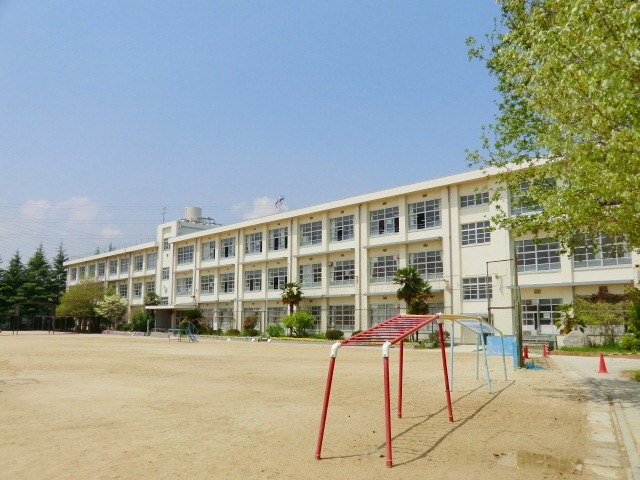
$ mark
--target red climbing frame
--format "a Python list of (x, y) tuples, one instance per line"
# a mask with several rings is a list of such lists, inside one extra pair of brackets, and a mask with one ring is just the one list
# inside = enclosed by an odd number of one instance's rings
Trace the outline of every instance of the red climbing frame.
[(400, 347), (399, 356), (399, 384), (398, 407), (398, 418), (402, 418), (402, 387), (403, 365), (403, 349), (404, 339), (437, 319), (438, 323), (446, 394), (448, 407), (449, 421), (453, 422), (451, 402), (442, 323), (438, 315), (401, 315), (390, 319), (341, 342), (336, 342), (332, 347), (328, 374), (315, 456), (320, 459), (325, 426), (337, 350), (342, 346), (359, 345), (382, 345), (383, 356), (385, 409), (386, 443), (386, 467), (392, 467), (390, 396), (389, 375), (389, 348), (398, 342)]

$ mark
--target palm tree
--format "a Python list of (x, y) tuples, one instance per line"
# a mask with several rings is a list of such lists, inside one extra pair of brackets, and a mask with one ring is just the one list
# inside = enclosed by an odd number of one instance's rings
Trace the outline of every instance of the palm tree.
[(302, 298), (303, 293), (301, 290), (300, 285), (296, 282), (291, 282), (285, 284), (282, 289), (282, 295), (281, 293), (282, 303), (283, 303), (289, 306), (289, 314), (293, 314), (295, 308), (300, 302)]
[(395, 273), (393, 278), (393, 282), (400, 286), (397, 291), (397, 299), (406, 301), (406, 310), (408, 314), (417, 313), (423, 313), (424, 309), (425, 300), (431, 296), (431, 287), (429, 283), (423, 279), (415, 267), (399, 268)]

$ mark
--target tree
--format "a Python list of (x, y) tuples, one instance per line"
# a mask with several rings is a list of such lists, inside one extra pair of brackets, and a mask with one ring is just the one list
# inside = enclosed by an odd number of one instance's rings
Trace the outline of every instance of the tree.
[(425, 280), (424, 280), (415, 267), (399, 268), (395, 273), (392, 282), (400, 286), (397, 291), (397, 299), (405, 301), (407, 313), (412, 314), (426, 313), (425, 310), (426, 301), (431, 295), (431, 285)]
[(55, 257), (53, 259), (50, 271), (50, 287), (51, 297), (56, 304), (59, 304), (61, 299), (62, 294), (66, 291), (67, 270), (64, 264), (68, 259), (68, 257), (61, 243), (58, 247)]
[(479, 45), (474, 38), (468, 39), (470, 57), (480, 59), (497, 81), (496, 89), (500, 97), (495, 122), (483, 128), (483, 153), (469, 152), (470, 163), (488, 167), (498, 167), (498, 185), (492, 195), (496, 202), (505, 188), (512, 193), (528, 188), (525, 195), (512, 199), (537, 213), (529, 215), (512, 216), (497, 202), (498, 213), (492, 220), (499, 227), (513, 229), (515, 234), (553, 232), (563, 247), (571, 249), (585, 242), (597, 250), (600, 233), (610, 238), (625, 237), (629, 249), (640, 249), (640, 203), (637, 196), (640, 189), (640, 96), (638, 92), (640, 68), (636, 53), (640, 50), (640, 6), (637, 2), (605, 0), (498, 0), (502, 10), (501, 22), (487, 38), (487, 45)]
[(585, 325), (599, 330), (604, 340), (604, 344), (615, 344), (619, 328), (626, 323), (625, 316), (628, 315), (630, 308), (629, 302), (625, 300), (621, 300), (616, 303), (612, 303), (608, 301), (604, 301), (593, 296), (594, 297), (578, 297), (574, 298), (574, 316), (576, 321)]
[(25, 280), (26, 273), (24, 265), (19, 251), (16, 251), (9, 263), (8, 267), (4, 272), (3, 284), (1, 293), (3, 298), (5, 299), (7, 311), (13, 311), (16, 304), (22, 304), (26, 299), (23, 295), (24, 293), (21, 288)]
[(304, 336), (306, 329), (311, 328), (314, 324), (314, 317), (310, 312), (302, 310), (294, 312), (286, 316), (281, 319), (282, 324), (289, 329), (293, 336), (300, 337)]
[[(33, 255), (28, 261), (24, 273), (24, 278), (18, 289), (20, 296), (25, 299), (25, 302), (37, 302), (46, 303), (53, 302), (51, 295), (51, 287), (50, 283), (51, 273), (50, 266), (46, 258), (42, 243), (38, 248)], [(28, 314), (50, 313), (50, 305), (25, 305), (21, 312)]]
[[(125, 320), (128, 308), (128, 303), (123, 297), (116, 293), (108, 292), (103, 298), (103, 299), (98, 302), (95, 307), (95, 313), (104, 319), (110, 324), (115, 326), (121, 323)], [(95, 329), (100, 329), (97, 325)]]
[(281, 297), (283, 303), (289, 306), (289, 315), (293, 314), (294, 308), (298, 306), (302, 299), (303, 295), (300, 285), (296, 282), (291, 282), (285, 284), (282, 289)]
[(92, 319), (95, 315), (95, 308), (97, 304), (104, 296), (104, 286), (102, 282), (98, 282), (87, 279), (83, 279), (77, 284), (72, 286), (62, 295), (60, 303), (57, 309), (57, 314)]

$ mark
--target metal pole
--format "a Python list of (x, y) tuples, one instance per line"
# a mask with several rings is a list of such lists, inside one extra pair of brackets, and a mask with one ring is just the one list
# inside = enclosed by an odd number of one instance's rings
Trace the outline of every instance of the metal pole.
[(398, 405), (398, 418), (402, 418), (402, 404), (403, 382), (403, 352), (404, 340), (400, 340), (399, 363), (399, 382)]
[(480, 333), (482, 341), (483, 351), (483, 355), (485, 367), (485, 371), (488, 385), (488, 389), (489, 393), (492, 393), (491, 381), (488, 366), (487, 356), (486, 349), (486, 344), (483, 329), (482, 322), (480, 322)]
[(382, 346), (383, 356), (384, 388), (385, 416), (386, 444), (386, 466), (390, 468), (392, 467), (391, 423), (390, 406), (389, 363), (389, 349), (391, 345), (388, 341)]
[(324, 431), (325, 427), (331, 388), (337, 350), (340, 346), (340, 342), (336, 342), (332, 347), (329, 368), (326, 385), (320, 427), (317, 441), (317, 445), (315, 455), (316, 459), (321, 459), (321, 453)]
[(453, 391), (454, 365), (454, 344), (453, 340), (454, 328), (454, 321), (451, 321), (451, 325), (450, 348), (450, 368), (449, 381), (450, 391)]
[(443, 331), (442, 320), (438, 318), (438, 324), (439, 334), (441, 349), (441, 354), (443, 366), (444, 379), (447, 401), (448, 413), (450, 422), (454, 421), (452, 412), (451, 397), (449, 387), (449, 381), (448, 377), (447, 368), (446, 353), (444, 345), (444, 335)]
[(513, 246), (514, 252), (513, 251), (514, 266), (513, 264), (514, 274), (515, 312), (515, 323), (517, 340), (517, 344), (518, 366), (523, 369), (525, 366), (524, 358), (522, 348), (523, 339), (522, 326), (522, 316), (521, 307), (520, 290), (518, 280), (518, 263), (515, 241)]

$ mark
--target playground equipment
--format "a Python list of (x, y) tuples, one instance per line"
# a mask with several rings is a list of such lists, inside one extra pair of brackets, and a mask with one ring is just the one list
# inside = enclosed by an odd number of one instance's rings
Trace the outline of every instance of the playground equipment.
[[(316, 459), (320, 459), (333, 376), (338, 349), (343, 346), (361, 346), (382, 345), (385, 417), (386, 451), (386, 466), (390, 468), (394, 465), (392, 459), (389, 366), (389, 353), (391, 346), (399, 344), (398, 418), (402, 418), (403, 347), (406, 338), (432, 322), (437, 320), (449, 421), (454, 422), (450, 395), (452, 384), (447, 368), (443, 324), (443, 320), (448, 320), (452, 322), (452, 332), (454, 321), (477, 333), (477, 345), (481, 337), (484, 352), (485, 368), (490, 394), (491, 386), (486, 356), (486, 347), (483, 334), (493, 334), (497, 333), (502, 337), (501, 332), (477, 317), (436, 314), (437, 315), (400, 315), (392, 318), (340, 342), (336, 342), (331, 348), (330, 360), (315, 455)], [(451, 380), (453, 373), (453, 336), (452, 334), (451, 365)], [(504, 343), (502, 343), (502, 352), (504, 369), (506, 381), (506, 365), (504, 359)]]
[(187, 337), (189, 342), (199, 342), (197, 335), (197, 327), (190, 322), (187, 322), (185, 328), (168, 329), (168, 338), (170, 342), (172, 335), (177, 335), (179, 343), (181, 341), (183, 335)]

